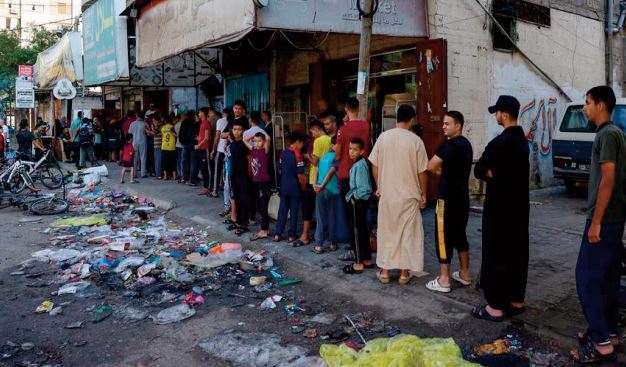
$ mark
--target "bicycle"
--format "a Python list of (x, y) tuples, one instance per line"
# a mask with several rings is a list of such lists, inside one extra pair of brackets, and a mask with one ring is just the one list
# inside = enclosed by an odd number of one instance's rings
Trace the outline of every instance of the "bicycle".
[(0, 190), (0, 209), (1, 209), (11, 206), (20, 208), (23, 210), (27, 210), (36, 215), (52, 215), (64, 213), (69, 209), (70, 204), (66, 199), (65, 176), (62, 181), (63, 188), (62, 193), (38, 193), (40, 192), (22, 194), (14, 193), (8, 193)]
[(28, 186), (32, 186), (35, 181), (41, 181), (44, 186), (50, 189), (56, 189), (62, 186), (63, 180), (63, 173), (58, 163), (51, 150), (47, 150), (41, 158), (37, 161), (26, 160), (33, 158), (29, 155), (21, 153), (17, 153), (14, 164), (0, 172), (0, 181), (14, 193), (22, 192)]

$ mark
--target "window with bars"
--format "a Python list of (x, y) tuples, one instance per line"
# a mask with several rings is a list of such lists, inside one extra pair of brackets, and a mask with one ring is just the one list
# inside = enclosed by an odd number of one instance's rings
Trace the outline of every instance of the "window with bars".
[(517, 31), (517, 21), (527, 22), (547, 27), (551, 26), (550, 8), (521, 0), (494, 0), (492, 4), (492, 13), (497, 22), (500, 24), (506, 33), (506, 35), (494, 24), (492, 24), (493, 45), (494, 49), (506, 51), (510, 51), (514, 49), (514, 45), (509, 38), (516, 42), (518, 38)]

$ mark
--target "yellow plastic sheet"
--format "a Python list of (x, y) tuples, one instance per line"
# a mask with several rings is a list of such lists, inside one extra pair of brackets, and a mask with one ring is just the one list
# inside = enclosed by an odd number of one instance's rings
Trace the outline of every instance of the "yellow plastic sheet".
[(380, 338), (369, 341), (361, 351), (357, 352), (343, 344), (339, 346), (333, 345), (321, 345), (320, 354), (329, 367), (479, 367), (479, 365), (468, 362), (463, 359), (461, 351), (452, 338), (444, 339), (440, 338), (422, 339), (416, 336), (403, 334), (390, 338)]
[(97, 226), (106, 225), (107, 221), (104, 216), (100, 215), (93, 215), (95, 216), (79, 217), (71, 217), (58, 220), (50, 224), (50, 227), (56, 228), (65, 227), (91, 226)]

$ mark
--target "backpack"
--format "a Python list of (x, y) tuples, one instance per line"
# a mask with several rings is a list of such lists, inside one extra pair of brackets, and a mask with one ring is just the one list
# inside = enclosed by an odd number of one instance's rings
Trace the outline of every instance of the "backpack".
[(81, 144), (91, 143), (93, 138), (93, 128), (88, 124), (82, 124), (79, 129), (79, 140)]

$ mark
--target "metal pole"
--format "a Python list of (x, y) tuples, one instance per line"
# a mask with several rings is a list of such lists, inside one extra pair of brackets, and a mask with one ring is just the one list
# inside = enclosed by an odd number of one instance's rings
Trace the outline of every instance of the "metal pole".
[(606, 44), (606, 82), (609, 87), (612, 87), (613, 81), (613, 29), (614, 31), (613, 22), (613, 0), (607, 0), (606, 4), (607, 8), (607, 13)]
[(361, 2), (363, 11), (372, 16), (362, 16), (362, 29), (360, 37), (359, 62), (357, 78), (357, 95), (360, 107), (358, 119), (362, 120), (366, 120), (368, 107), (369, 78), (370, 62), (371, 38), (372, 34), (373, 12), (373, 0), (362, 0)]

